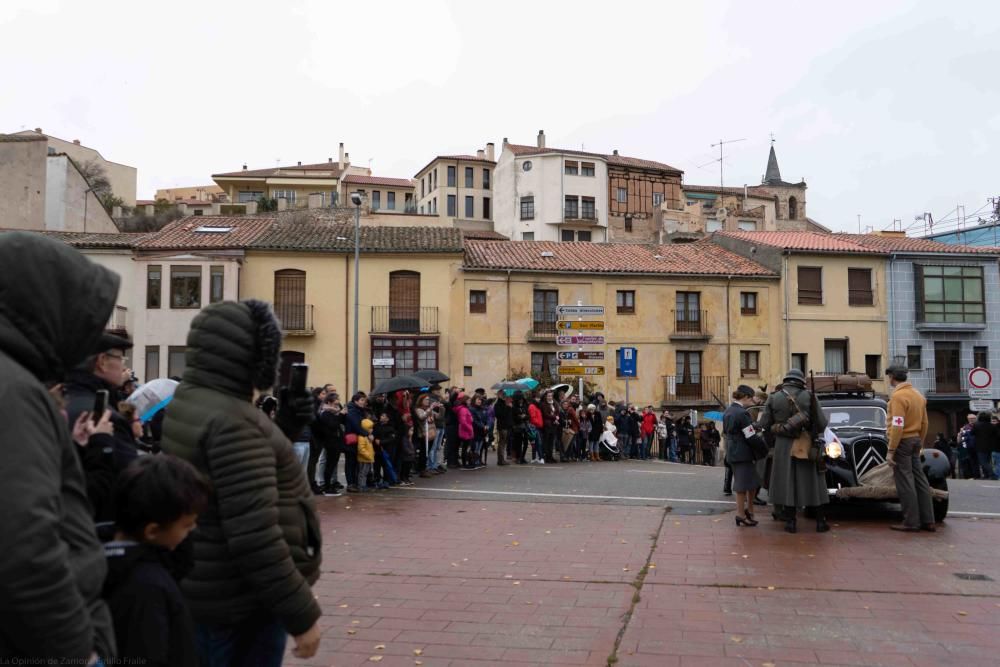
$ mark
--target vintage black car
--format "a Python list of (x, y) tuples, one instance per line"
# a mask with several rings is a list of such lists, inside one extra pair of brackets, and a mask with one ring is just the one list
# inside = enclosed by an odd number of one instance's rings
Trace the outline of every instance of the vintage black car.
[[(860, 479), (875, 467), (885, 462), (888, 449), (886, 430), (887, 417), (886, 402), (869, 394), (818, 394), (817, 399), (829, 422), (825, 455), (827, 488), (832, 502), (860, 502), (858, 497), (845, 499), (845, 493), (838, 494), (838, 490), (862, 486)], [(932, 488), (948, 492), (947, 480), (950, 470), (947, 455), (937, 449), (924, 449), (921, 454), (924, 471)], [(933, 503), (936, 522), (942, 521), (948, 512), (948, 498), (936, 498)], [(869, 498), (881, 502), (899, 502), (892, 492), (878, 497), (873, 493)]]

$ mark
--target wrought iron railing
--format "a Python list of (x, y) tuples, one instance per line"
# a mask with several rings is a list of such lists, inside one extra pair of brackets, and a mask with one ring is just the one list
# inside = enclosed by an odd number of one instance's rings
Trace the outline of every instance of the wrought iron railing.
[(106, 326), (106, 331), (113, 333), (123, 334), (127, 332), (127, 307), (118, 305), (116, 305)]
[(287, 333), (294, 332), (314, 332), (313, 319), (313, 305), (309, 304), (302, 304), (277, 302), (274, 305), (275, 314), (281, 323), (283, 331)]
[(439, 333), (438, 318), (439, 307), (401, 306), (397, 307), (389, 306), (372, 306), (371, 311), (371, 333), (430, 334)]
[(535, 310), (530, 314), (532, 319), (532, 327), (531, 332), (533, 336), (555, 336), (557, 333), (556, 325), (558, 318), (554, 310)]
[(728, 378), (724, 376), (709, 376), (689, 373), (685, 374), (664, 376), (664, 403), (710, 403), (714, 405), (722, 403), (721, 409), (725, 407), (726, 398), (728, 387)]
[(708, 334), (708, 311), (687, 309), (687, 310), (672, 311), (674, 323), (673, 335), (678, 336), (703, 336)]

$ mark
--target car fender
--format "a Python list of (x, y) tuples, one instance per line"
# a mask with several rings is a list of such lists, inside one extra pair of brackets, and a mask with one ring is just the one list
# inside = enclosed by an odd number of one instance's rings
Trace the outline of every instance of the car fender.
[(924, 448), (920, 454), (920, 460), (925, 474), (929, 480), (937, 480), (946, 479), (950, 476), (951, 468), (949, 460), (946, 454), (938, 449), (930, 448)]

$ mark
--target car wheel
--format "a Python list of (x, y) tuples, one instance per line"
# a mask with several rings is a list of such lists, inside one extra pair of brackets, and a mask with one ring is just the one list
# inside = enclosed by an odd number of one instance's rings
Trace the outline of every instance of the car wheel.
[[(949, 504), (949, 499), (934, 499), (933, 506), (935, 522), (939, 523), (943, 522), (947, 515)], [(947, 479), (940, 479), (929, 481), (931, 487), (939, 490), (948, 491)]]

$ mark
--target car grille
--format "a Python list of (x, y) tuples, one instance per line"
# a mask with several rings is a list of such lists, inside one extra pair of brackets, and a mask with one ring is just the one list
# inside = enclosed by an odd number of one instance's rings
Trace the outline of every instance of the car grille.
[(870, 435), (855, 441), (852, 445), (853, 459), (856, 473), (859, 480), (866, 472), (886, 461), (887, 445), (885, 441), (879, 438), (874, 438)]

